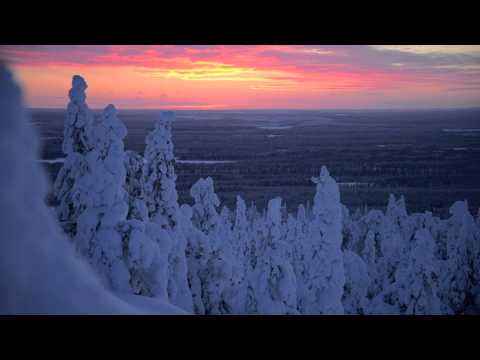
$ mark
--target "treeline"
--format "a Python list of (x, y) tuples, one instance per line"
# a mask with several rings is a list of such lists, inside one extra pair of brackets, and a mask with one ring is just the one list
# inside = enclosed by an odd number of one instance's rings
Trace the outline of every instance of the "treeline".
[(179, 205), (176, 186), (175, 159), (171, 131), (174, 113), (164, 112), (147, 137), (143, 156), (133, 151), (125, 151), (123, 142), (127, 132), (111, 104), (96, 118), (86, 104), (86, 81), (74, 75), (65, 124), (63, 150), (67, 157), (53, 187), (58, 200), (57, 217), (80, 255), (86, 259), (112, 291), (165, 299), (187, 311), (202, 314), (449, 314), (464, 313), (479, 305), (480, 263), (480, 223), (469, 212), (466, 202), (457, 202), (450, 208), (450, 218), (442, 220), (428, 213), (408, 215), (403, 198), (390, 197), (386, 211), (364, 209), (352, 214), (341, 204), (338, 185), (323, 166), (319, 176), (311, 179), (316, 186), (314, 200), (289, 213), (281, 198), (270, 199), (266, 209), (261, 211), (237, 196), (235, 210), (221, 205), (211, 178), (200, 178), (190, 189), (193, 205)]

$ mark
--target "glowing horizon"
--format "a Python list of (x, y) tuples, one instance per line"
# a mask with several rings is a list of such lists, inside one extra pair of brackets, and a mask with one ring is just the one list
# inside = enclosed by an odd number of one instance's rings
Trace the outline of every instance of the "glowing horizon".
[(478, 107), (480, 103), (480, 46), (418, 46), (383, 45), (379, 46), (298, 46), (276, 45), (242, 46), (4, 46), (0, 47), (0, 58), (10, 64), (24, 90), (27, 105), (32, 108), (65, 108), (68, 101), (67, 94), (71, 84), (71, 77), (76, 74), (82, 75), (88, 83), (87, 100), (91, 108), (102, 108), (111, 103), (120, 109), (186, 109), (190, 110), (305, 109), (336, 109), (437, 108)]

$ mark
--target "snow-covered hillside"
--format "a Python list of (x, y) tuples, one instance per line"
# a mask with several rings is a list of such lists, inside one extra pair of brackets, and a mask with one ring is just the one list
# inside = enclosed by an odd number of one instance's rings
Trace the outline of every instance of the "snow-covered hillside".
[(35, 161), (37, 140), (22, 106), (20, 92), (3, 67), (0, 74), (1, 97), (0, 154), (2, 170), (0, 177), (1, 199), (0, 287), (5, 296), (0, 301), (0, 313), (125, 313), (266, 314), (461, 314), (480, 308), (480, 220), (469, 213), (466, 200), (452, 204), (449, 219), (436, 218), (431, 213), (407, 214), (404, 198), (389, 197), (386, 212), (375, 210), (352, 213), (341, 204), (339, 186), (326, 167), (319, 168), (319, 177), (312, 177), (315, 195), (311, 205), (300, 205), (296, 213), (288, 213), (281, 198), (270, 199), (267, 210), (261, 212), (238, 196), (235, 210), (222, 206), (212, 178), (200, 179), (190, 188), (194, 205), (179, 204), (176, 188), (175, 157), (171, 131), (175, 116), (172, 112), (162, 113), (146, 140), (144, 155), (125, 150), (123, 141), (127, 132), (113, 105), (109, 105), (96, 118), (89, 109), (86, 100), (87, 81), (77, 75), (73, 77), (65, 123), (63, 149), (67, 157), (53, 187), (59, 204), (55, 219), (44, 204), (45, 180), (39, 164)]

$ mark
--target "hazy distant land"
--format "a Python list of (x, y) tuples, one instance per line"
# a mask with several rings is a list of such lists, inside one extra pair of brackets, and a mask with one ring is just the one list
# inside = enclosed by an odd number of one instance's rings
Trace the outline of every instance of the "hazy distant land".
[[(475, 215), (480, 204), (480, 109), (456, 110), (340, 110), (308, 111), (176, 111), (177, 117), (173, 127), (173, 137), (177, 162), (177, 187), (181, 203), (192, 203), (188, 192), (192, 184), (200, 177), (211, 176), (215, 182), (215, 189), (223, 204), (233, 207), (236, 195), (240, 194), (248, 202), (254, 200), (259, 207), (264, 207), (269, 199), (280, 195), (291, 209), (313, 197), (315, 189), (309, 178), (323, 165), (327, 165), (330, 172), (340, 185), (342, 202), (352, 208), (365, 205), (381, 208), (386, 207), (389, 192), (405, 194), (408, 211), (432, 210), (436, 214), (445, 215), (448, 208), (456, 200), (467, 199), (471, 210)], [(32, 110), (33, 121), (39, 127), (43, 141), (43, 162), (53, 179), (61, 166), (64, 110)], [(145, 136), (152, 128), (159, 110), (120, 110), (119, 115), (129, 129), (125, 148), (143, 152)]]

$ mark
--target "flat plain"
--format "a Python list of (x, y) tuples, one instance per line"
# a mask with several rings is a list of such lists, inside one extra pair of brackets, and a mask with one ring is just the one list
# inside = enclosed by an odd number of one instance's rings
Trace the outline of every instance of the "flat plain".
[[(322, 165), (326, 165), (340, 186), (342, 203), (353, 209), (365, 206), (382, 209), (386, 206), (389, 193), (405, 195), (408, 212), (430, 211), (443, 217), (447, 215), (449, 206), (456, 200), (468, 200), (471, 211), (476, 215), (480, 205), (480, 109), (466, 109), (438, 110), (343, 110), (297, 111), (266, 110), (262, 111), (177, 111), (173, 129), (173, 138), (176, 157), (177, 187), (180, 203), (191, 203), (189, 189), (198, 178), (210, 176), (214, 179), (216, 191), (223, 205), (234, 207), (236, 195), (241, 195), (248, 203), (255, 201), (257, 208), (263, 208), (270, 198), (281, 195), (290, 211), (313, 199), (315, 187), (310, 180), (312, 176), (317, 176)], [(53, 182), (61, 166), (62, 150), (64, 110), (31, 109), (32, 120), (39, 130), (42, 138), (42, 162)], [(126, 148), (143, 154), (146, 135), (153, 127), (160, 110), (120, 110), (118, 116), (128, 127), (128, 135), (125, 141)]]

